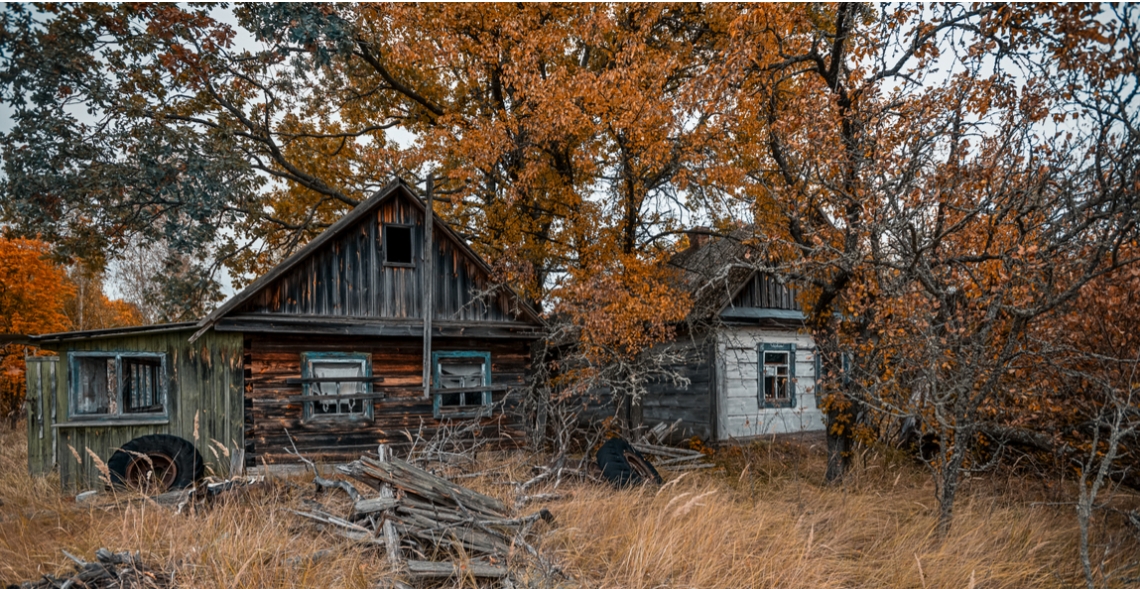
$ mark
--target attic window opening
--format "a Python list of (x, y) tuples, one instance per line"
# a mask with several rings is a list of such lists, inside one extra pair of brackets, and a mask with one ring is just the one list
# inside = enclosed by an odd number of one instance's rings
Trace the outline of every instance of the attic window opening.
[(385, 225), (384, 230), (385, 240), (384, 247), (386, 264), (404, 266), (413, 266), (413, 234), (411, 226), (397, 225)]

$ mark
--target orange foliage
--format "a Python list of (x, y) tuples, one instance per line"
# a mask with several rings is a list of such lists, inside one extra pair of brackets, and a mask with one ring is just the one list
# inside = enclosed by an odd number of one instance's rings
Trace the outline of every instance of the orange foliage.
[(65, 312), (65, 302), (74, 291), (74, 287), (69, 283), (66, 272), (47, 258), (49, 254), (48, 246), (42, 242), (28, 239), (0, 239), (0, 334), (34, 334), (65, 330), (70, 323)]
[[(74, 278), (68, 276), (67, 271), (49, 258), (49, 245), (37, 240), (0, 238), (0, 334), (15, 335), (31, 335), (79, 329), (94, 329), (139, 324), (141, 319), (135, 307), (122, 301), (108, 299), (102, 290), (102, 280), (76, 271)], [(11, 418), (19, 413), (25, 392), (24, 355), (36, 351), (24, 345), (8, 344), (0, 348), (0, 418)]]
[[(62, 331), (68, 327), (69, 322), (64, 310), (67, 299), (74, 289), (67, 279), (66, 272), (47, 258), (49, 251), (47, 245), (37, 240), (0, 238), (0, 334), (20, 335)], [(25, 346), (9, 344), (0, 348), (0, 417), (10, 417), (19, 411), (24, 395), (24, 362)]]

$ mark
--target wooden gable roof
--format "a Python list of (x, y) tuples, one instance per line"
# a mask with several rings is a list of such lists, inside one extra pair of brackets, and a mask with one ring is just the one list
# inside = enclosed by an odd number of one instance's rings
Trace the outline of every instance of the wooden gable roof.
[(753, 226), (744, 226), (726, 235), (710, 237), (705, 244), (679, 252), (668, 261), (669, 265), (681, 270), (682, 285), (693, 298), (693, 307), (689, 317), (697, 319), (709, 319), (716, 316), (726, 319), (742, 320), (765, 319), (802, 321), (803, 317), (796, 288), (779, 280), (773, 274), (764, 271), (764, 253), (755, 244), (762, 239)]
[[(397, 179), (362, 203), (290, 257), (245, 288), (199, 322), (196, 337), (221, 321), (251, 325), (283, 324), (309, 318), (355, 325), (370, 323), (407, 326), (422, 325), (425, 314), (430, 311), (433, 325), (543, 325), (540, 316), (509, 288), (492, 283), (490, 267), (446, 223), (434, 216), (432, 272), (433, 290), (432, 304), (426, 304), (423, 287), (425, 204), (408, 185)], [(390, 226), (411, 228), (412, 264), (385, 263), (385, 230)]]

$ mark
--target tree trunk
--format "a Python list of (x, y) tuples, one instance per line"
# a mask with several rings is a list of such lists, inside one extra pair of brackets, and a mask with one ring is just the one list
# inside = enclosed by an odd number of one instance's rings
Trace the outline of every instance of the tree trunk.
[[(850, 464), (853, 441), (851, 434), (851, 424), (854, 420), (852, 413), (848, 410), (829, 410), (827, 414), (827, 466), (825, 478), (828, 483), (836, 483), (841, 481)], [(847, 399), (842, 399), (835, 402), (847, 403)]]
[[(936, 531), (939, 538), (945, 538), (949, 532), (952, 524), (954, 504), (961, 480), (961, 468), (970, 449), (970, 442), (973, 438), (972, 432), (958, 432), (954, 437), (948, 459), (942, 466), (940, 491), (938, 495), (939, 505), (939, 517)], [(945, 447), (949, 440), (943, 438), (940, 442)]]
[(827, 418), (826, 430), (827, 448), (827, 468), (825, 478), (828, 483), (840, 482), (850, 465), (854, 442), (853, 433), (857, 416), (854, 405), (848, 393), (842, 355), (839, 349), (838, 337), (833, 328), (816, 329), (817, 346), (822, 374), (817, 377)]

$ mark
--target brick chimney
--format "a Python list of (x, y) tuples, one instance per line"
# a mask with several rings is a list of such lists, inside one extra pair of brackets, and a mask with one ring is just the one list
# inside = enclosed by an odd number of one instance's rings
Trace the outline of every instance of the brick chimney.
[(685, 231), (689, 242), (689, 249), (698, 249), (708, 242), (712, 234), (712, 230), (706, 226), (696, 226)]

